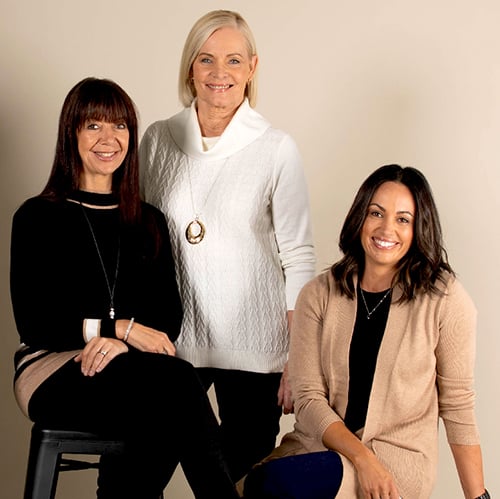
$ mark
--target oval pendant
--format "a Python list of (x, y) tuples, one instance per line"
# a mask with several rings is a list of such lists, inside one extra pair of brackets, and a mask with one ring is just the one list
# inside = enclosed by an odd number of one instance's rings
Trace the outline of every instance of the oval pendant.
[(190, 244), (196, 244), (200, 243), (203, 239), (205, 234), (205, 228), (202, 222), (196, 219), (189, 223), (187, 227), (185, 232), (185, 236), (187, 240)]

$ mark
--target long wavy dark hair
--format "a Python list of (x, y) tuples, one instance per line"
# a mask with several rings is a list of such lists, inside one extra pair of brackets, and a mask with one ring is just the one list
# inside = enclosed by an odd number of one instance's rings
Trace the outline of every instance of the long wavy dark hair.
[(126, 92), (112, 80), (90, 77), (82, 80), (71, 89), (66, 97), (60, 114), (55, 155), (51, 172), (47, 184), (40, 195), (53, 200), (62, 200), (78, 189), (83, 165), (78, 149), (78, 133), (87, 120), (99, 120), (112, 123), (125, 122), (129, 131), (129, 141), (127, 153), (122, 164), (113, 174), (112, 189), (118, 199), (122, 222), (133, 224), (139, 222), (141, 210), (139, 186), (138, 143), (138, 120), (135, 105)]
[(443, 280), (443, 271), (455, 274), (448, 262), (447, 254), (443, 244), (442, 230), (437, 210), (430, 186), (424, 175), (415, 168), (393, 164), (380, 167), (367, 177), (359, 189), (344, 222), (339, 239), (339, 248), (343, 254), (342, 258), (330, 268), (340, 293), (354, 300), (355, 294), (354, 276), (358, 275), (361, 280), (364, 271), (365, 255), (361, 240), (361, 231), (368, 212), (368, 208), (377, 189), (385, 182), (395, 182), (403, 184), (411, 191), (416, 207), (413, 241), (406, 255), (399, 261), (392, 285), (399, 285), (403, 291), (399, 301), (410, 301), (420, 292), (439, 293), (436, 283), (437, 280)]

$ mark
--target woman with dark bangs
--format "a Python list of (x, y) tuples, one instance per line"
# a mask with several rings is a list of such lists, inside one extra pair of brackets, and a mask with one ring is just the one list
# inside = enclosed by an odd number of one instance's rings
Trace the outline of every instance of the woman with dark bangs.
[(11, 244), (11, 298), (21, 345), (15, 356), (15, 395), (20, 408), (27, 417), (45, 427), (106, 433), (125, 440), (124, 455), (102, 457), (99, 471), (97, 498), (158, 499), (180, 461), (196, 498), (238, 498), (219, 448), (218, 425), (205, 392), (192, 365), (176, 357), (174, 342), (180, 331), (182, 313), (166, 223), (162, 213), (139, 199), (137, 147), (137, 116), (133, 102), (117, 84), (109, 80), (86, 78), (73, 87), (66, 98), (61, 111), (55, 157), (48, 183), (40, 195), (27, 200), (14, 214)]

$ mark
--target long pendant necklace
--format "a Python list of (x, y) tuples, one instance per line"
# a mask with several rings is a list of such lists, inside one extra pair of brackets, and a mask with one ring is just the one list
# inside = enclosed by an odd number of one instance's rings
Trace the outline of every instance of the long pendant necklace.
[(368, 306), (362, 289), (360, 285), (359, 289), (367, 312), (367, 319), (369, 320), (371, 316), (378, 308), (384, 301), (391, 292), (392, 288), (389, 289), (371, 311), (370, 311)]
[(215, 178), (210, 187), (199, 212), (197, 212), (195, 208), (192, 184), (190, 167), (190, 163), (188, 163), (187, 171), (188, 175), (192, 208), (195, 215), (192, 221), (189, 222), (186, 228), (185, 233), (186, 240), (193, 245), (200, 243), (204, 238), (206, 231), (205, 225), (200, 219), (200, 213), (205, 207), (212, 191), (220, 176), (222, 171), (227, 163), (227, 159), (220, 168)]
[(115, 290), (119, 268), (120, 254), (120, 237), (118, 237), (118, 246), (115, 272), (114, 279), (112, 286), (110, 284), (104, 263), (93, 228), (83, 205), (80, 201), (79, 203), (91, 233), (105, 279), (110, 299), (110, 303), (109, 314), (110, 319), (115, 319), (114, 296)]

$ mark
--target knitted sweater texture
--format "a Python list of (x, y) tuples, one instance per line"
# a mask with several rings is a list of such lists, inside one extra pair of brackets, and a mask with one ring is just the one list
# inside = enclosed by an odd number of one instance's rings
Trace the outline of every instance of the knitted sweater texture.
[[(307, 189), (301, 159), (295, 144), (289, 135), (274, 128), (245, 101), (215, 145), (205, 152), (194, 105), (169, 119), (152, 124), (146, 131), (141, 143), (141, 182), (145, 199), (162, 210), (166, 215), (169, 228), (184, 312), (181, 334), (176, 344), (178, 355), (199, 367), (213, 367), (261, 372), (280, 372), (286, 360), (288, 348), (286, 311), (294, 308), (297, 295), (303, 285), (313, 277), (315, 264), (310, 223)], [(189, 244), (185, 236), (186, 227), (197, 215), (207, 229), (204, 239), (197, 245)]]

